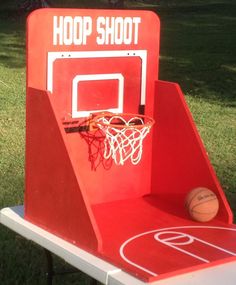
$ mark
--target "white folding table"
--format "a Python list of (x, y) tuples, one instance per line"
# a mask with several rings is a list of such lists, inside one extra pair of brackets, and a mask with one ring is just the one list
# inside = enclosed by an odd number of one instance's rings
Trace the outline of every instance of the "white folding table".
[[(9, 208), (5, 208), (0, 211), (0, 223), (12, 230), (23, 237), (34, 242), (42, 247), (49, 252), (53, 253), (63, 259), (69, 264), (103, 284), (112, 285), (143, 285), (148, 284), (139, 280), (115, 266), (89, 253), (66, 241), (56, 236), (29, 222), (24, 219), (24, 208), (22, 205)], [(209, 285), (231, 285), (236, 284), (236, 262), (231, 262), (197, 271), (186, 274), (179, 275), (174, 277), (154, 282), (149, 284), (154, 285), (198, 285), (202, 284)]]

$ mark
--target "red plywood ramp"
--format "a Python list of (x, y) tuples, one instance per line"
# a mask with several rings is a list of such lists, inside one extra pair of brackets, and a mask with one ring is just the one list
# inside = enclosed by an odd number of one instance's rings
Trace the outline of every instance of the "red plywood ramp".
[(236, 247), (235, 243), (236, 233), (236, 227), (222, 222), (216, 219), (207, 223), (200, 223), (190, 220), (184, 208), (183, 198), (174, 196), (172, 201), (165, 196), (152, 195), (139, 198), (120, 201), (96, 205), (93, 208), (104, 243), (104, 247), (103, 252), (99, 254), (107, 260), (119, 266), (124, 270), (139, 278), (149, 282), (188, 272), (231, 261), (236, 259)]
[(233, 216), (223, 190), (217, 178), (194, 122), (179, 85), (171, 82), (160, 81), (156, 81), (155, 105), (154, 108), (155, 110), (154, 117), (156, 124), (154, 129), (152, 155), (152, 186), (151, 193), (165, 195), (172, 199), (173, 194), (185, 198), (188, 192), (197, 187), (205, 187), (211, 189), (217, 196), (220, 203), (220, 207), (218, 215), (218, 219), (227, 223), (232, 223)]
[(73, 160), (69, 154), (65, 131), (58, 119), (56, 115), (52, 99), (46, 91), (29, 88), (27, 96), (27, 115), (26, 146), (26, 176), (25, 209), (25, 218), (31, 222), (36, 224), (50, 232), (59, 236), (73, 243), (89, 249), (92, 251), (101, 248), (101, 241), (92, 212), (88, 203), (87, 198), (83, 191), (84, 187), (78, 175), (74, 170)]
[[(153, 132), (152, 165), (152, 173), (150, 193), (142, 197), (95, 205), (93, 209), (104, 243), (102, 255), (111, 262), (117, 264), (130, 273), (148, 282), (234, 260), (236, 255), (236, 246), (234, 241), (236, 236), (236, 228), (232, 223), (232, 213), (219, 182), (212, 167), (180, 88), (176, 83), (157, 81), (156, 85), (154, 115), (156, 122)], [(215, 219), (207, 223), (199, 223), (191, 220), (184, 206), (187, 193), (194, 188), (203, 186), (209, 188), (217, 195), (220, 205), (219, 211)]]

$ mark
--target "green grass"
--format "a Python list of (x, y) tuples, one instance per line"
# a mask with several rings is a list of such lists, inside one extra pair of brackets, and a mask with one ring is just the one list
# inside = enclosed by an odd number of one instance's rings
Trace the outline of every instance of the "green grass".
[(17, 203), (22, 202), (23, 193), (24, 155), (25, 98), (25, 69), (24, 26), (22, 21), (5, 21), (0, 23), (0, 88), (0, 124), (1, 122), (0, 129), (0, 152), (1, 156), (0, 165), (1, 169), (0, 176), (1, 189), (0, 194), (0, 206), (9, 205), (13, 203)]
[[(184, 91), (189, 106), (210, 158), (235, 214), (236, 214), (236, 146), (235, 142), (236, 134), (236, 85), (235, 81), (236, 71), (236, 19), (234, 13), (236, 6), (233, 1), (225, 0), (206, 0), (172, 1), (161, 1), (161, 5), (145, 5), (141, 2), (134, 2), (126, 1), (126, 7), (151, 9), (157, 11), (161, 19), (161, 42), (160, 79), (178, 82)], [(25, 19), (18, 16), (14, 9), (15, 1), (9, 1), (9, 6), (5, 5), (6, 13), (0, 10), (0, 208), (13, 205), (22, 204), (24, 200), (24, 153), (25, 131)], [(42, 249), (9, 231), (4, 227), (0, 225), (0, 285), (19, 284), (44, 284), (44, 258)], [(59, 277), (54, 284), (85, 284), (84, 277), (80, 283), (77, 275)], [(70, 7), (86, 7), (86, 1), (53, 1), (58, 6), (63, 5)], [(105, 7), (105, 1), (89, 1), (89, 7)], [(66, 267), (65, 263), (59, 259), (55, 259), (58, 267)]]
[(194, 5), (190, 5), (188, 0), (187, 4), (177, 5), (173, 5), (169, 7), (159, 7), (162, 26), (161, 41), (160, 79), (178, 82), (185, 93), (187, 101), (201, 136), (218, 177), (227, 195), (230, 199), (231, 207), (236, 211), (235, 187), (236, 181), (236, 146), (235, 142), (236, 134), (236, 85), (235, 81), (236, 71), (236, 49), (235, 42), (236, 38), (234, 32), (236, 25), (236, 20), (234, 13), (236, 5), (228, 1), (199, 1), (199, 6), (195, 0)]

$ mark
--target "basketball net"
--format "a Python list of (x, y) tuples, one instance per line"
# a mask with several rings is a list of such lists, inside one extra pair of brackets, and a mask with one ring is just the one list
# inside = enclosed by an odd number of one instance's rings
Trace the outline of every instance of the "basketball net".
[(105, 114), (96, 116), (93, 120), (95, 126), (102, 130), (105, 134), (104, 147), (104, 158), (107, 159), (112, 158), (117, 165), (123, 165), (129, 158), (133, 165), (138, 164), (141, 159), (143, 150), (143, 141), (149, 132), (155, 121), (151, 118), (143, 115), (125, 114), (118, 114), (105, 113)]

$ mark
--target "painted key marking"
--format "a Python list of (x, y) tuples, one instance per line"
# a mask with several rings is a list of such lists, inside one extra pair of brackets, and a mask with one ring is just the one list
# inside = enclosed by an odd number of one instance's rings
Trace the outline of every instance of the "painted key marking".
[[(124, 260), (129, 264), (151, 275), (152, 276), (157, 276), (161, 273), (154, 272), (140, 265), (133, 261), (125, 255), (125, 250), (126, 246), (135, 240), (146, 235), (153, 234), (156, 240), (169, 246), (177, 248), (177, 244), (180, 246), (181, 242), (174, 242), (174, 240), (178, 240), (178, 238), (181, 238), (186, 237), (187, 239), (186, 241), (181, 243), (183, 244), (181, 245), (187, 244), (185, 245), (190, 244), (195, 240), (196, 240), (228, 254), (232, 256), (236, 256), (236, 253), (233, 252), (208, 242), (197, 238), (188, 234), (186, 234), (182, 232), (176, 232), (171, 230), (186, 229), (212, 229), (236, 232), (236, 229), (230, 228), (221, 227), (213, 226), (181, 226), (177, 227), (172, 227), (153, 230), (141, 233), (130, 238), (123, 243), (120, 248), (120, 255), (122, 258)], [(179, 235), (177, 239), (177, 237), (171, 237), (164, 239), (160, 240), (160, 236), (164, 234), (165, 233), (174, 233)], [(192, 254), (188, 254), (206, 263), (207, 263), (211, 262), (209, 261), (191, 253)], [(181, 250), (184, 251), (186, 250)]]

